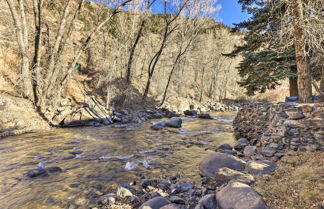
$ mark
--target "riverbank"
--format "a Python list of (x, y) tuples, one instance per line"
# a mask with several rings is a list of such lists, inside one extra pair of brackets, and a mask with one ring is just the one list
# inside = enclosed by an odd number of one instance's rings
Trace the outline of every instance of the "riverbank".
[[(234, 181), (224, 178), (217, 177), (218, 187), (211, 183), (206, 183), (206, 178), (202, 178), (200, 183), (186, 182), (182, 182), (180, 176), (175, 176), (162, 179), (144, 180), (136, 188), (133, 181), (132, 186), (123, 184), (118, 187), (116, 195), (112, 193), (102, 196), (99, 200), (98, 208), (146, 208), (153, 208), (179, 209), (190, 208), (200, 209), (231, 208), (239, 209), (246, 208), (254, 208), (258, 209), (263, 208), (281, 209), (286, 208), (303, 209), (307, 208), (312, 209), (321, 209), (324, 205), (323, 185), (324, 185), (323, 174), (324, 168), (323, 157), (323, 152), (299, 152), (291, 151), (278, 161), (276, 171), (261, 176), (256, 174), (242, 175), (236, 172), (236, 176)], [(239, 195), (234, 193), (236, 188)], [(237, 182), (235, 187), (233, 182)], [(225, 197), (221, 195), (228, 195)], [(251, 187), (255, 189), (255, 191)]]

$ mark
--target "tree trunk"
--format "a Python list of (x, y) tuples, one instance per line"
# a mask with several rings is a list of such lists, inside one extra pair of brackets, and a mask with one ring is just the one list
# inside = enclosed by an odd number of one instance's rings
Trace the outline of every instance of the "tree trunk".
[(174, 65), (173, 66), (168, 78), (168, 80), (164, 93), (163, 98), (160, 105), (161, 106), (164, 104), (166, 97), (169, 86), (171, 82), (172, 77), (178, 61), (178, 56), (177, 58)]
[(204, 66), (202, 70), (201, 83), (201, 88), (200, 86), (201, 89), (199, 102), (202, 102), (203, 94), (204, 84), (204, 80), (205, 68)]
[[(320, 91), (323, 92), (324, 92), (324, 60), (322, 60), (323, 65), (322, 66), (321, 80), (320, 83)], [(324, 95), (321, 95), (320, 97), (320, 101), (323, 102), (324, 102)]]
[(21, 57), (21, 80), (22, 85), (21, 86), (22, 90), (21, 92), (24, 97), (30, 99), (28, 100), (34, 101), (34, 98), (32, 82), (32, 75), (31, 75), (29, 59), (28, 52), (28, 33), (25, 14), (24, 7), (24, 1), (22, 0), (19, 1), (19, 4), (18, 11), (12, 0), (6, 0), (7, 3), (9, 7), (11, 15), (12, 16), (16, 32), (17, 40), (19, 48), (19, 52)]
[(151, 80), (152, 76), (150, 75), (149, 75), (146, 85), (146, 86), (143, 96), (142, 100), (144, 103), (148, 95), (149, 89), (151, 84)]
[(290, 76), (289, 81), (289, 93), (290, 97), (298, 97), (298, 91), (297, 78), (291, 78)]
[(300, 24), (304, 21), (303, 14), (303, 8), (301, 0), (297, 0), (295, 4), (293, 4), (294, 6), (293, 16), (294, 24), (294, 40), (296, 57), (297, 71), (297, 75), (298, 79), (297, 80), (298, 88), (299, 102), (304, 103), (308, 103), (312, 102), (312, 89), (311, 78), (310, 63), (310, 59), (306, 52), (306, 45), (305, 41), (303, 37), (303, 31), (302, 24)]
[(145, 20), (142, 20), (140, 26), (140, 28), (138, 32), (134, 43), (132, 47), (131, 48), (128, 62), (127, 67), (126, 80), (129, 85), (131, 82), (131, 70), (134, 56), (136, 48), (140, 39), (141, 38), (143, 29), (145, 25)]

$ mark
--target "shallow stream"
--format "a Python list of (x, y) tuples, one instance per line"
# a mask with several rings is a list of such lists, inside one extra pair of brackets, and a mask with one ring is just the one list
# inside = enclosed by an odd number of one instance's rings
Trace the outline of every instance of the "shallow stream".
[[(142, 178), (152, 178), (162, 175), (170, 176), (180, 174), (182, 179), (190, 181), (199, 181), (198, 164), (206, 155), (214, 150), (219, 145), (225, 143), (234, 144), (232, 121), (236, 113), (232, 113), (215, 113), (216, 120), (208, 120), (192, 118), (183, 118), (183, 125), (181, 129), (167, 129), (160, 131), (154, 131), (150, 129), (152, 121), (141, 124), (115, 125), (106, 127), (92, 127), (61, 129), (57, 129), (46, 132), (27, 134), (0, 139), (0, 209), (8, 208), (13, 209), (20, 208), (33, 209), (44, 208), (48, 209), (57, 208), (89, 208), (84, 206), (91, 206), (100, 195), (110, 192), (121, 182), (128, 183), (133, 180), (137, 181)], [(50, 176), (31, 179), (26, 176), (27, 171), (40, 167), (48, 167), (51, 166), (59, 166), (64, 172), (48, 175)]]

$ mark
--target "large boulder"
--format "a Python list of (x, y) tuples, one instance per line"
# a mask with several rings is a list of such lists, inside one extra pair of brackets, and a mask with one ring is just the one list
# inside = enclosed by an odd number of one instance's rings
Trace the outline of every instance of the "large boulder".
[(213, 209), (217, 208), (217, 203), (216, 198), (214, 194), (211, 194), (207, 195), (201, 198), (198, 203), (196, 207), (194, 208), (197, 209)]
[(215, 177), (216, 183), (220, 186), (231, 181), (231, 180), (235, 180), (235, 181), (247, 184), (251, 184), (254, 182), (254, 178), (252, 175), (243, 173), (229, 168), (221, 168), (216, 172)]
[(268, 209), (268, 208), (262, 198), (254, 189), (247, 185), (239, 182), (231, 181), (228, 185), (216, 193), (216, 198), (218, 203), (218, 207), (221, 209)]
[(246, 166), (246, 171), (252, 174), (263, 175), (268, 174), (274, 172), (276, 168), (276, 164), (272, 161), (266, 160), (262, 160), (264, 161), (249, 161)]
[(159, 209), (163, 207), (164, 206), (171, 204), (171, 202), (166, 199), (162, 197), (156, 197), (152, 199), (147, 201), (148, 202), (143, 203), (140, 207), (140, 209)]
[(151, 129), (156, 130), (161, 130), (165, 128), (166, 127), (166, 123), (163, 121), (155, 123), (151, 126)]
[(240, 171), (244, 170), (245, 166), (245, 161), (242, 160), (234, 156), (228, 154), (217, 152), (216, 152), (209, 155), (201, 162), (199, 166), (200, 174), (203, 176), (210, 178), (215, 178), (215, 175), (218, 170), (222, 168), (229, 168), (235, 170)]
[(185, 116), (189, 116), (193, 117), (197, 116), (198, 112), (197, 114), (197, 111), (193, 110), (188, 110), (184, 111)]
[(165, 123), (167, 127), (176, 128), (181, 128), (182, 124), (182, 119), (178, 117), (174, 117), (170, 119), (165, 122)]
[(214, 117), (209, 114), (198, 114), (198, 118), (205, 119), (214, 119)]

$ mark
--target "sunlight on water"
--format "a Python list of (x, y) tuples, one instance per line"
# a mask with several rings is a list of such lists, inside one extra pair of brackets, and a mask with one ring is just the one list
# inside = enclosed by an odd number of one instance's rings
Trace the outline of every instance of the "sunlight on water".
[[(120, 181), (127, 183), (133, 180), (138, 180), (142, 177), (151, 178), (161, 175), (173, 175), (180, 174), (185, 180), (199, 180), (198, 165), (202, 158), (214, 150), (219, 145), (225, 143), (234, 144), (233, 132), (231, 123), (236, 113), (223, 113), (214, 115), (217, 120), (208, 120), (189, 118), (185, 118), (182, 129), (167, 129), (160, 131), (154, 131), (150, 129), (150, 123), (140, 124), (133, 124), (126, 127), (91, 127), (68, 129), (58, 129), (46, 132), (21, 135), (0, 140), (0, 208), (68, 208), (70, 204), (84, 206), (90, 204), (101, 195), (112, 191)], [(59, 166), (64, 172), (51, 174), (47, 177), (29, 179), (25, 174), (30, 170), (39, 167), (48, 167), (51, 166)]]

